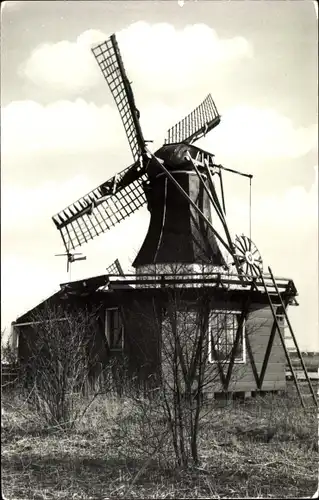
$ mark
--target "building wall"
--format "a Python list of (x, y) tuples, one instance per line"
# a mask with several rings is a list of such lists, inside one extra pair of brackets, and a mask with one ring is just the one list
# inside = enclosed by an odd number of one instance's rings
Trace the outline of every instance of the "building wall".
[[(274, 319), (269, 305), (259, 304), (253, 304), (250, 309), (246, 322), (246, 329), (254, 359), (258, 375), (260, 375)], [(278, 331), (276, 331), (270, 355), (261, 390), (282, 390), (286, 389), (285, 368), (286, 362), (284, 350), (279, 336)], [(229, 386), (229, 391), (257, 391), (257, 386), (247, 349), (246, 343), (246, 362), (243, 364), (234, 364), (231, 379)], [(217, 372), (214, 378), (214, 383), (211, 384), (210, 391), (222, 391), (220, 380)], [(215, 373), (217, 371), (216, 366), (214, 366)]]
[[(84, 307), (99, 308), (92, 337), (93, 348), (98, 362), (105, 366), (113, 356), (126, 365), (131, 377), (135, 375), (141, 380), (154, 380), (155, 385), (158, 381), (158, 377), (161, 360), (161, 333), (162, 311), (167, 305), (168, 296), (165, 290), (140, 289), (115, 290), (110, 293), (97, 293), (79, 302), (75, 301), (78, 307)], [(258, 373), (260, 373), (273, 323), (273, 318), (269, 304), (261, 302), (260, 296), (256, 296), (251, 306), (246, 322), (246, 326)], [(286, 385), (285, 374), (286, 357), (277, 331), (273, 345), (263, 383), (262, 390), (274, 390), (285, 389)], [(115, 354), (109, 351), (105, 335), (105, 309), (119, 306), (124, 324), (124, 347), (123, 352)], [(234, 364), (229, 389), (231, 391), (256, 391), (257, 387), (246, 346), (246, 364)], [(211, 289), (209, 291), (211, 303), (209, 307), (217, 309), (241, 310), (247, 292), (232, 294)], [(19, 340), (19, 360), (26, 360), (30, 354), (28, 344), (37, 331), (30, 326), (20, 327)], [(222, 390), (216, 365), (210, 364), (212, 382), (207, 386), (207, 391), (217, 392)], [(200, 289), (193, 290), (187, 289), (188, 299), (193, 300), (199, 296)], [(19, 320), (26, 321), (31, 318), (25, 317)]]
[(129, 373), (133, 376), (137, 376), (140, 380), (148, 380), (151, 385), (156, 385), (158, 381), (157, 377), (160, 363), (160, 331), (158, 321), (159, 308), (157, 303), (149, 297), (141, 297), (137, 300), (131, 300), (131, 297), (127, 297), (128, 300), (123, 299), (121, 306), (121, 311), (123, 316), (124, 328), (124, 355), (127, 361)]
[[(142, 377), (147, 377), (155, 371), (161, 360), (160, 332), (161, 318), (161, 307), (165, 307), (165, 298), (159, 295), (155, 298), (148, 295), (145, 290), (139, 290), (134, 301), (131, 294), (122, 303), (125, 319), (125, 353), (130, 362), (131, 371), (137, 373)], [(257, 371), (260, 374), (274, 320), (269, 304), (253, 304), (250, 307), (245, 327), (248, 335)], [(285, 371), (285, 356), (278, 332), (276, 332), (261, 390), (282, 390), (286, 388)], [(245, 344), (246, 354), (246, 363), (234, 363), (228, 391), (257, 391), (257, 386), (247, 349)], [(208, 363), (209, 377), (210, 382), (207, 387), (207, 392), (217, 392), (222, 391), (217, 365)], [(213, 296), (211, 307), (217, 310), (224, 309), (242, 311), (243, 301), (224, 301), (215, 300)], [(224, 372), (227, 372), (228, 363), (225, 363)], [(153, 327), (157, 320), (158, 325)]]
[[(28, 365), (30, 360), (36, 351), (34, 342), (39, 333), (41, 336), (41, 327), (46, 330), (45, 335), (50, 334), (50, 329), (52, 329), (52, 334), (58, 327), (64, 323), (60, 321), (64, 316), (64, 311), (73, 311), (76, 316), (76, 311), (87, 313), (89, 316), (94, 310), (94, 320), (92, 326), (87, 333), (89, 342), (87, 348), (90, 353), (90, 359), (95, 361), (91, 363), (91, 370), (92, 374), (99, 370), (106, 364), (109, 357), (104, 332), (104, 321), (103, 317), (104, 311), (104, 306), (101, 302), (101, 297), (97, 296), (78, 299), (73, 297), (68, 300), (63, 299), (57, 294), (33, 309), (28, 313), (18, 319), (15, 328), (18, 340), (18, 361), (23, 365)], [(57, 323), (44, 326), (37, 324), (40, 320), (52, 317), (46, 314), (46, 309), (57, 311), (56, 317)], [(65, 348), (68, 349), (67, 341)], [(84, 320), (80, 318), (79, 321)]]

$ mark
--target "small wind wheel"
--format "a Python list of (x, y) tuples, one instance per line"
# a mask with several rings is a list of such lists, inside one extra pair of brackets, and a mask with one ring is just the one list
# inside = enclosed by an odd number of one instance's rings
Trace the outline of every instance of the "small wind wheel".
[(86, 256), (80, 257), (75, 257), (83, 254), (81, 253), (76, 252), (72, 253), (68, 251), (66, 253), (60, 254), (55, 254), (55, 256), (66, 256), (67, 258), (67, 272), (69, 272), (70, 268), (70, 264), (76, 261), (85, 260), (86, 260)]
[(234, 244), (235, 250), (235, 256), (241, 269), (246, 276), (252, 278), (258, 277), (263, 270), (263, 264), (261, 256), (255, 244), (248, 237), (243, 235), (239, 236), (236, 235)]

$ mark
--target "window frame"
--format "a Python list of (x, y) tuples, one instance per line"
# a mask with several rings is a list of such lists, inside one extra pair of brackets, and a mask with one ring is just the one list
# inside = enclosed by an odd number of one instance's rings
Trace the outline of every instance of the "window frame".
[[(122, 320), (121, 321), (120, 308), (118, 307), (107, 307), (105, 310), (105, 318), (104, 331), (105, 337), (107, 341), (109, 350), (113, 352), (122, 352), (124, 349), (124, 326)], [(121, 346), (119, 347), (112, 347), (111, 341), (110, 322), (110, 317), (109, 313), (112, 311), (117, 311), (119, 320), (119, 329), (121, 333)], [(113, 338), (114, 336), (114, 331), (113, 333)]]
[[(241, 336), (242, 334), (242, 354), (241, 359), (234, 357), (234, 364), (246, 364), (246, 340), (245, 336), (246, 328), (246, 318), (244, 318), (243, 322)], [(209, 337), (208, 342), (208, 359), (209, 363), (213, 364), (217, 364), (219, 362), (213, 358), (211, 342), (212, 342), (212, 331), (211, 322), (209, 319), (208, 326), (208, 333)], [(226, 313), (234, 315), (241, 315), (243, 311), (237, 310), (218, 309), (210, 311), (209, 315), (212, 313), (221, 313), (225, 314)], [(222, 359), (218, 361), (226, 364), (230, 363), (230, 359)], [(232, 346), (234, 344), (235, 337), (233, 338)], [(214, 345), (218, 347), (218, 344)]]

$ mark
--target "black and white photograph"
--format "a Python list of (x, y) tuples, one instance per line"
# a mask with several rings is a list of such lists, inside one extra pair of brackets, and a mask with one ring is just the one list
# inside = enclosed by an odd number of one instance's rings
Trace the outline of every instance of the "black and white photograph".
[(317, 498), (319, 481), (318, 438), (319, 339), (318, 316), (318, 2), (310, 0), (26, 0), (1, 3), (1, 471), (2, 497), (9, 500), (105, 500), (110, 499)]

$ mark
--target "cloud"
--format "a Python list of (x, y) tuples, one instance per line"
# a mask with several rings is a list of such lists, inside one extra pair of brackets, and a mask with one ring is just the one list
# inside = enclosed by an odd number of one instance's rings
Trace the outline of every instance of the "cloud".
[(226, 39), (220, 38), (213, 29), (204, 24), (187, 25), (183, 30), (178, 30), (168, 23), (161, 23), (153, 25), (143, 22), (138, 22), (119, 32), (117, 36), (125, 64), (131, 78), (137, 81), (142, 77), (143, 86), (151, 87), (154, 92), (160, 92), (167, 91), (172, 92), (184, 89), (190, 89), (202, 82), (206, 82), (214, 78), (217, 69), (221, 69), (223, 64), (237, 61), (243, 58), (252, 57), (253, 53), (252, 47), (245, 38), (238, 36)]
[[(313, 169), (313, 180), (311, 188), (307, 190), (302, 186), (289, 187), (276, 195), (270, 191), (253, 199), (252, 214), (252, 239), (257, 246), (263, 260), (264, 272), (268, 272), (269, 265), (275, 276), (282, 276), (293, 279), (298, 291), (299, 307), (289, 307), (289, 315), (301, 349), (319, 350), (318, 323), (318, 164)], [(226, 199), (227, 207), (227, 220), (232, 235), (244, 233), (249, 236), (249, 206), (248, 199), (236, 183), (234, 190)]]
[[(55, 257), (55, 253), (64, 253), (62, 241), (49, 216), (57, 193), (53, 186), (48, 185), (33, 191), (33, 198), (29, 190), (24, 193), (20, 189), (20, 207), (26, 206), (25, 201), (29, 200), (30, 206), (27, 213), (23, 214), (23, 208), (17, 209), (15, 213), (8, 215), (8, 210), (3, 207), (2, 212), (6, 225), (2, 227), (2, 271), (1, 275), (2, 297), (1, 307), (2, 311), (1, 319), (2, 329), (9, 326), (11, 322), (59, 289), (59, 284), (68, 281), (69, 277), (66, 271), (66, 262), (64, 257)], [(145, 208), (138, 211), (130, 217), (103, 235), (77, 250), (83, 253), (87, 257), (87, 261), (82, 261), (72, 264), (72, 280), (82, 279), (105, 273), (105, 268), (118, 257), (124, 270), (128, 270), (136, 253), (139, 249), (147, 230), (149, 219), (149, 214)], [(85, 183), (85, 179), (72, 179), (78, 190)], [(63, 192), (67, 192), (72, 183), (67, 183), (61, 187)], [(8, 208), (7, 200), (2, 201)], [(124, 242), (130, 241), (129, 247)], [(15, 208), (12, 201), (11, 207)]]
[(261, 109), (243, 105), (226, 110), (222, 115), (221, 123), (214, 131), (201, 141), (201, 146), (223, 158), (239, 158), (243, 161), (248, 158), (256, 158), (260, 157), (264, 160), (269, 160), (275, 158), (292, 158), (304, 156), (310, 151), (318, 147), (318, 127), (316, 123), (306, 127), (296, 128), (291, 120), (272, 109)]
[(79, 92), (96, 85), (101, 77), (98, 67), (94, 60), (90, 47), (100, 41), (105, 39), (105, 34), (97, 30), (89, 30), (78, 36), (75, 42), (64, 40), (53, 44), (49, 43), (42, 44), (34, 49), (27, 61), (20, 66), (19, 71), (19, 75), (25, 77), (34, 83), (40, 86), (47, 85), (57, 88), (63, 87), (67, 90), (72, 90)]
[(80, 154), (84, 151), (91, 151), (104, 150), (110, 147), (119, 146), (121, 139), (125, 137), (116, 107), (106, 105), (99, 107), (92, 103), (88, 103), (80, 98), (73, 102), (69, 101), (57, 101), (51, 104), (44, 106), (33, 101), (15, 101), (2, 108), (1, 112), (2, 130), (2, 153), (17, 156), (45, 151), (47, 152), (61, 150), (66, 153), (73, 152)]
[(88, 178), (80, 175), (62, 182), (52, 181), (48, 181), (33, 187), (27, 188), (21, 184), (6, 184), (2, 192), (2, 198), (1, 205), (3, 218), (2, 219), (2, 231), (5, 233), (17, 232), (18, 234), (25, 233), (27, 234), (40, 223), (46, 221), (50, 222), (52, 215), (70, 203), (74, 199), (81, 196), (90, 190), (91, 186)]
[[(61, 151), (65, 153), (74, 152), (78, 154), (82, 152), (112, 151), (124, 147), (126, 142), (125, 132), (115, 102), (112, 106), (106, 105), (100, 107), (93, 103), (89, 103), (80, 98), (73, 101), (60, 100), (48, 105), (42, 105), (34, 101), (14, 101), (1, 109), (2, 134), (2, 153), (12, 156), (20, 156), (31, 155), (41, 152)], [(171, 107), (162, 102), (155, 101), (141, 112), (141, 120), (145, 136), (156, 140), (159, 147), (163, 144), (166, 131), (175, 119), (176, 116), (182, 117), (187, 109)], [(127, 142), (127, 149), (129, 152), (129, 146)]]
[[(300, 228), (304, 232), (317, 221), (318, 211), (318, 165), (313, 167), (315, 178), (310, 190), (308, 191), (302, 186), (293, 186), (286, 190), (280, 197), (270, 194), (267, 196), (259, 196), (257, 203), (257, 207), (256, 219), (261, 219), (265, 225), (267, 220), (271, 227), (280, 227), (284, 219), (285, 221), (285, 230), (294, 232), (296, 228)], [(289, 213), (289, 217), (285, 216)]]
[[(115, 104), (101, 106), (78, 99), (74, 101), (57, 101), (46, 106), (32, 101), (14, 101), (1, 109), (2, 132), (2, 155), (23, 157), (40, 152), (50, 152), (77, 153), (106, 151), (109, 155), (124, 148), (129, 152), (124, 130)], [(290, 119), (271, 109), (260, 109), (247, 106), (241, 106), (225, 111), (220, 125), (204, 139), (196, 143), (201, 147), (213, 152), (224, 161), (230, 158), (253, 159), (292, 158), (301, 157), (318, 146), (317, 124), (302, 128), (296, 128)], [(170, 106), (158, 100), (142, 106), (141, 123), (145, 138), (154, 140), (153, 150), (163, 144), (167, 129), (182, 118), (191, 110), (184, 106)]]
[(36, 256), (34, 260), (28, 255), (24, 256), (20, 255), (6, 255), (2, 257), (2, 262), (1, 285), (3, 292), (1, 303), (1, 329), (10, 329), (10, 323), (31, 308), (48, 297), (59, 289), (59, 282), (63, 282), (63, 269), (58, 259), (54, 257), (52, 251), (52, 255), (48, 255)]
[[(263, 242), (263, 246), (272, 252), (271, 257), (278, 259), (282, 258), (281, 264), (285, 265), (286, 256), (280, 252), (280, 248), (285, 246), (289, 240), (295, 246), (302, 242), (302, 235), (307, 233), (315, 235), (317, 231), (318, 219), (318, 165), (313, 167), (313, 179), (311, 187), (308, 191), (301, 185), (288, 187), (275, 195), (271, 190), (253, 197), (252, 212), (252, 228), (258, 246), (257, 239)], [(236, 233), (248, 230), (249, 207), (248, 190), (241, 188), (238, 182), (233, 187), (232, 191), (227, 190), (227, 204), (228, 222)], [(317, 241), (312, 245), (312, 249), (317, 245)]]
[[(130, 78), (143, 84), (143, 89), (150, 88), (155, 92), (173, 91), (192, 88), (195, 82), (206, 82), (215, 75), (216, 67), (220, 67), (225, 63), (253, 56), (252, 47), (246, 39), (240, 36), (229, 38), (219, 38), (214, 30), (204, 24), (189, 25), (180, 31), (168, 23), (149, 24), (141, 20), (133, 24), (117, 33), (117, 37), (125, 66)], [(55, 43), (46, 43), (35, 48), (26, 62), (22, 64), (19, 70), (20, 76), (25, 77), (39, 86), (46, 85), (56, 88), (81, 92), (100, 84), (103, 78), (91, 52), (90, 48), (106, 40), (109, 35), (97, 30), (88, 30), (83, 33), (73, 42), (65, 40)]]

